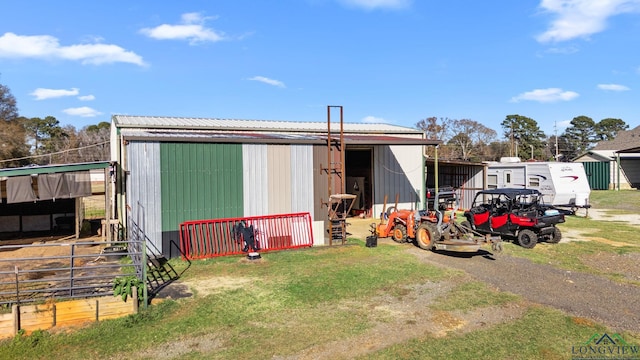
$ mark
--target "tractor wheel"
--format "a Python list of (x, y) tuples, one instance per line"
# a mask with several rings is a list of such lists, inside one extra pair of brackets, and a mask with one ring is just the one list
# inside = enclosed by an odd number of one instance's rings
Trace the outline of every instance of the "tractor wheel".
[(562, 234), (559, 228), (555, 227), (554, 230), (554, 231), (551, 237), (547, 242), (549, 243), (553, 243), (554, 244), (559, 242), (562, 238)]
[(535, 247), (538, 237), (532, 230), (526, 229), (519, 231), (517, 239), (519, 244), (519, 245), (525, 248), (530, 249), (534, 247)]
[(439, 232), (436, 227), (432, 224), (423, 222), (418, 226), (416, 234), (416, 239), (417, 245), (421, 248), (425, 250), (433, 250), (435, 242), (439, 240), (441, 236)]
[(394, 228), (392, 232), (392, 239), (398, 243), (402, 243), (406, 242), (407, 236), (407, 231), (406, 226), (401, 224), (397, 224)]

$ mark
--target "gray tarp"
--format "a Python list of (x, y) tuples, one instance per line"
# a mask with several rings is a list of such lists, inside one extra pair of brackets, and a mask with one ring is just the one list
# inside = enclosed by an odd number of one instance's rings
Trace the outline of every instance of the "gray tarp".
[(36, 201), (36, 195), (33, 189), (31, 176), (28, 175), (26, 176), (8, 177), (6, 186), (7, 190), (7, 203), (12, 203), (29, 202)]
[(70, 197), (72, 198), (88, 196), (92, 196), (91, 189), (91, 180), (89, 171), (79, 171), (75, 172), (71, 172), (65, 173), (66, 181), (69, 191)]
[(66, 198), (70, 198), (70, 192), (67, 183), (65, 175), (61, 173), (54, 173), (50, 174), (42, 174), (38, 175), (38, 196), (39, 200), (52, 200)]
[(30, 202), (38, 200), (52, 200), (66, 198), (73, 198), (91, 196), (91, 180), (89, 171), (79, 171), (75, 172), (43, 174), (38, 175), (38, 197), (33, 189), (31, 176), (17, 176), (7, 178), (7, 203), (11, 203)]

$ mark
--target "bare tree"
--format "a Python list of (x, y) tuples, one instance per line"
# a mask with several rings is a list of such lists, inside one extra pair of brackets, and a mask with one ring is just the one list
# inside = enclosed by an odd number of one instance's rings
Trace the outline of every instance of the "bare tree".
[[(438, 140), (444, 141), (443, 143), (439, 148), (439, 157), (446, 159), (453, 157), (450, 147), (446, 145), (451, 136), (450, 129), (453, 123), (453, 119), (445, 118), (429, 117), (419, 121), (416, 125), (416, 127), (424, 132), (427, 139)], [(428, 147), (426, 151), (428, 156), (435, 157), (435, 147)]]
[[(476, 121), (469, 119), (453, 120), (453, 128), (456, 134), (450, 139), (448, 144), (452, 146), (458, 158), (467, 161), (471, 160), (476, 154), (480, 155), (484, 152), (484, 147), (496, 138), (497, 134), (494, 130), (490, 129)], [(475, 156), (476, 160), (481, 160), (483, 156)]]
[(109, 160), (110, 154), (110, 148), (109, 144), (110, 134), (110, 123), (106, 122), (100, 122), (100, 124), (88, 126), (79, 131), (77, 135), (78, 139), (79, 155), (83, 162), (104, 161)]

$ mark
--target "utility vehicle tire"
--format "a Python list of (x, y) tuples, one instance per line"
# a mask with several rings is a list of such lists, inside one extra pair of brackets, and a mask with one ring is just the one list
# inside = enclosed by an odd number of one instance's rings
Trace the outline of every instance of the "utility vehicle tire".
[(392, 239), (398, 243), (402, 243), (406, 242), (407, 238), (407, 231), (406, 226), (401, 224), (396, 224), (392, 232)]
[(523, 229), (525, 230), (521, 230), (518, 234), (517, 240), (520, 246), (530, 249), (534, 247), (536, 245), (538, 237), (536, 233), (531, 230), (527, 229)]
[(547, 242), (549, 243), (553, 243), (554, 244), (559, 242), (562, 238), (562, 234), (559, 228), (555, 227), (553, 233)]
[(436, 241), (440, 239), (441, 235), (440, 233), (434, 224), (422, 222), (418, 227), (416, 233), (416, 242), (419, 247), (425, 250), (432, 250)]

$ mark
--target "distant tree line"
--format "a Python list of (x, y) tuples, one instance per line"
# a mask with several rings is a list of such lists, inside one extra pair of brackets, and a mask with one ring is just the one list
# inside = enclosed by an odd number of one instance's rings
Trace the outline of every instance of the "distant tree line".
[[(482, 161), (497, 161), (502, 157), (519, 157), (523, 159), (570, 161), (591, 149), (600, 141), (606, 141), (614, 139), (618, 131), (627, 130), (628, 126), (623, 120), (614, 118), (607, 118), (597, 122), (586, 116), (578, 116), (572, 119), (568, 128), (559, 136), (554, 135), (548, 136), (542, 132), (534, 119), (519, 115), (508, 115), (501, 123), (504, 138), (498, 139), (497, 132), (473, 120), (467, 119), (460, 120), (445, 118), (429, 117), (418, 122), (415, 126), (425, 132), (427, 138), (440, 140), (444, 141), (438, 148), (438, 155), (441, 160)], [(428, 149), (428, 155), (435, 156), (435, 148)]]
[[(507, 115), (501, 123), (503, 139), (499, 139), (496, 131), (470, 119), (456, 119), (429, 117), (419, 121), (415, 127), (424, 131), (428, 139), (442, 140), (443, 142), (438, 148), (438, 155), (442, 160), (481, 161), (496, 161), (505, 156), (516, 156), (525, 159), (570, 161), (593, 147), (598, 141), (611, 140), (616, 136), (617, 132), (628, 129), (628, 125), (621, 119), (607, 118), (597, 122), (586, 116), (578, 116), (572, 119), (568, 128), (559, 136), (554, 135), (548, 136), (542, 132), (534, 119), (519, 115)], [(8, 88), (0, 83), (0, 168), (21, 166), (81, 162), (108, 161), (110, 154), (109, 146), (110, 124), (106, 121), (77, 130), (71, 124), (61, 127), (58, 120), (52, 116), (28, 118), (19, 115), (16, 101)], [(435, 156), (435, 148), (431, 146), (427, 151), (428, 156)]]
[(0, 168), (4, 168), (35, 165), (103, 161), (108, 161), (110, 154), (109, 146), (110, 122), (101, 122), (96, 125), (90, 125), (78, 130), (72, 125), (61, 127), (59, 122), (54, 116), (27, 118), (19, 115), (15, 98), (7, 86), (0, 84)]

